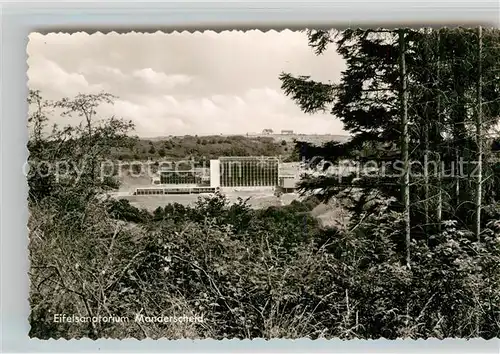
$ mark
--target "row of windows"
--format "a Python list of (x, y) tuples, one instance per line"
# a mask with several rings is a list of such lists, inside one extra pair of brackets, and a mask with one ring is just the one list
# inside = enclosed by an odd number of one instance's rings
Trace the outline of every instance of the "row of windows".
[(201, 176), (196, 175), (192, 172), (170, 172), (166, 173), (160, 173), (160, 184), (195, 184), (201, 181)]
[(162, 189), (137, 189), (135, 193), (133, 194), (138, 195), (151, 195), (160, 194), (164, 194)]
[(215, 193), (216, 189), (214, 188), (207, 187), (205, 188), (179, 188), (157, 189), (137, 189), (134, 193), (134, 195), (155, 195), (176, 194), (190, 194), (211, 193)]
[(277, 185), (278, 179), (278, 160), (272, 160), (262, 161), (257, 159), (255, 160), (229, 161), (221, 161), (220, 178), (220, 184), (224, 187), (238, 187), (261, 186), (273, 186)]
[[(279, 167), (279, 159), (275, 157), (225, 157), (220, 159), (220, 185), (224, 187), (235, 187), (274, 186), (278, 185)], [(209, 174), (198, 173), (199, 171), (189, 170), (191, 171), (178, 171), (160, 172), (160, 176), (159, 180), (154, 181), (153, 184), (191, 184), (204, 186), (208, 186), (210, 182)], [(143, 193), (154, 194), (164, 194), (160, 193), (152, 191)], [(178, 191), (175, 193), (180, 193), (183, 191)]]

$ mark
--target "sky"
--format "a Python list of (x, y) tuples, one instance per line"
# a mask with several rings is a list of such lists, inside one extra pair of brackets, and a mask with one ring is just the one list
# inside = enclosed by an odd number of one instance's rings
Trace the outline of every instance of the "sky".
[[(315, 80), (338, 82), (344, 63), (333, 46), (320, 56), (316, 56), (307, 43), (307, 33), (287, 30), (263, 32), (254, 30), (246, 31), (160, 33), (147, 34), (135, 33), (121, 34), (53, 33), (45, 35), (34, 33), (30, 34), (28, 48), (28, 85), (30, 89), (38, 89), (47, 100), (58, 100), (64, 97), (73, 97), (79, 93), (96, 93), (105, 91), (118, 97), (113, 104), (100, 107), (99, 116), (105, 118), (113, 115), (132, 120), (135, 125), (135, 134), (144, 137), (183, 135), (242, 134), (260, 132), (264, 129), (279, 131), (285, 129), (304, 134), (346, 134), (340, 121), (330, 114), (304, 114), (294, 102), (281, 92), (279, 75), (282, 71), (298, 75), (309, 75)], [(50, 122), (64, 125), (76, 123), (79, 119), (54, 115)]]

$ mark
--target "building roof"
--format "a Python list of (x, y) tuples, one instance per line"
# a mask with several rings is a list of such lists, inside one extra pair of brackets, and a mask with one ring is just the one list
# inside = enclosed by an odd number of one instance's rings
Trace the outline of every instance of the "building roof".
[(220, 161), (224, 161), (224, 160), (229, 161), (242, 160), (240, 161), (247, 160), (276, 160), (280, 161), (278, 156), (222, 156), (218, 158)]

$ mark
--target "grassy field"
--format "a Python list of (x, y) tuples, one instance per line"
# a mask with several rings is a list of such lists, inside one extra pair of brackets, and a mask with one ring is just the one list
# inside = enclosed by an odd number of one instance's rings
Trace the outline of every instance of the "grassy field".
[[(192, 206), (195, 204), (199, 197), (208, 196), (208, 194), (176, 195), (167, 195), (163, 196), (159, 195), (145, 196), (139, 196), (119, 194), (115, 194), (116, 198), (129, 200), (130, 204), (138, 208), (144, 208), (150, 211), (154, 211), (157, 207), (163, 207), (168, 204), (173, 203), (178, 203), (187, 206)], [(253, 208), (258, 209), (273, 206), (288, 205), (294, 200), (300, 199), (297, 194), (284, 194), (279, 198), (269, 193), (265, 194), (264, 193), (253, 195), (246, 192), (233, 192), (225, 194), (231, 203), (237, 202), (239, 197), (245, 200), (248, 198), (248, 204)]]

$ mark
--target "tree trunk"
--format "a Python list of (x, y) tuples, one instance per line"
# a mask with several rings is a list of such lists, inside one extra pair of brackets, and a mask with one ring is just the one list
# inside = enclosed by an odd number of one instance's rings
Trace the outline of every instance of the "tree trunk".
[(478, 241), (480, 241), (481, 223), (482, 192), (482, 155), (483, 151), (482, 146), (482, 58), (481, 60), (482, 52), (482, 28), (480, 25), (478, 30), (479, 50), (478, 74), (477, 93), (477, 103), (476, 126), (477, 161), (477, 174), (476, 197), (476, 207), (475, 234)]
[[(442, 186), (443, 170), (441, 164), (441, 157), (438, 146), (436, 150), (437, 154), (436, 158), (437, 162), (437, 198), (436, 217), (438, 225), (438, 230), (441, 231), (442, 211)], [(441, 94), (439, 91), (437, 94), (437, 127), (436, 125), (437, 131), (436, 138), (439, 137), (442, 128), (441, 125)], [(441, 57), (441, 48), (440, 39), (441, 37), (438, 29), (438, 51), (437, 74), (437, 88), (439, 89), (441, 86), (440, 79)]]
[(426, 236), (428, 236), (429, 224), (429, 194), (430, 196), (429, 187), (429, 171), (428, 167), (429, 161), (429, 126), (428, 113), (428, 109), (426, 106), (425, 112), (424, 135), (424, 171), (423, 169), (424, 175), (424, 202), (425, 224)]
[(408, 103), (407, 80), (405, 56), (406, 47), (405, 38), (405, 30), (399, 28), (399, 42), (400, 52), (399, 56), (400, 62), (400, 73), (401, 87), (400, 91), (401, 109), (401, 128), (402, 132), (401, 149), (403, 164), (403, 176), (401, 184), (402, 194), (404, 209), (405, 237), (406, 251), (406, 259), (407, 267), (410, 268), (410, 187), (409, 164), (409, 138), (408, 115)]
[[(425, 99), (425, 103), (423, 115), (424, 121), (423, 131), (424, 151), (423, 161), (424, 187), (424, 229), (427, 239), (429, 232), (429, 225), (430, 221), (429, 212), (429, 198), (430, 194), (429, 167), (429, 153), (430, 155), (429, 136), (430, 119), (429, 110), (430, 110), (429, 103), (432, 99), (427, 91), (426, 91), (424, 95)], [(430, 55), (428, 46), (426, 44), (424, 54), (424, 60), (427, 62), (431, 62), (432, 59)], [(425, 78), (424, 80), (427, 85), (431, 83), (432, 78), (429, 70), (425, 70)], [(430, 37), (431, 32), (427, 29), (425, 29), (426, 36)]]

